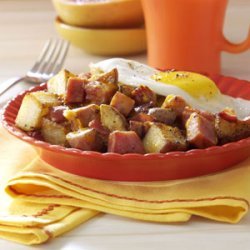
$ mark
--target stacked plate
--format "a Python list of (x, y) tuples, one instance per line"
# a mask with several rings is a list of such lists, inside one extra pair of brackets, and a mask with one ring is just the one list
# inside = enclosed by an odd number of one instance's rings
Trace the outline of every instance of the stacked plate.
[(138, 53), (142, 52), (146, 50), (146, 38), (145, 29), (143, 25), (143, 14), (140, 0), (53, 0), (53, 3), (58, 14), (58, 16), (55, 21), (56, 28), (59, 34), (65, 39), (70, 41), (74, 45), (83, 49), (88, 53), (106, 56), (121, 56)]

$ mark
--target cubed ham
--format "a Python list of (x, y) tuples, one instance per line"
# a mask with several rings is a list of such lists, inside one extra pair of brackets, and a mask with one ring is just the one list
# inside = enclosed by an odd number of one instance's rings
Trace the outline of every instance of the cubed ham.
[(68, 107), (66, 106), (53, 106), (55, 107), (51, 107), (48, 114), (48, 118), (52, 121), (58, 123), (62, 123), (66, 121), (66, 119), (63, 114), (66, 109), (67, 111)]
[(141, 138), (145, 135), (144, 128), (144, 123), (142, 122), (134, 121), (130, 121), (129, 124), (129, 130), (132, 131), (136, 132), (137, 135)]
[(184, 127), (187, 121), (191, 115), (191, 114), (195, 112), (196, 113), (197, 113), (202, 116), (208, 120), (212, 122), (214, 122), (215, 118), (215, 115), (209, 112), (205, 111), (198, 110), (190, 107), (188, 106), (186, 106), (183, 111), (181, 117), (182, 125), (183, 123)]
[(216, 133), (214, 125), (212, 122), (201, 115), (195, 112), (190, 115), (190, 116), (186, 123), (186, 128), (187, 140), (190, 144), (191, 145), (197, 148), (205, 148), (216, 145), (218, 143), (218, 139)]
[(143, 113), (139, 113), (135, 115), (129, 120), (133, 121), (144, 122), (150, 122), (154, 121), (154, 117), (150, 115)]
[(102, 125), (100, 117), (96, 117), (95, 119), (91, 121), (88, 125), (88, 127), (96, 130), (105, 143), (106, 144), (108, 143), (108, 139), (110, 132), (107, 128)]
[(137, 134), (133, 131), (114, 131), (109, 135), (108, 148), (108, 152), (112, 152), (121, 154), (132, 153), (137, 153), (141, 154), (145, 153), (145, 151), (141, 140)]
[(173, 109), (169, 108), (156, 108), (158, 107), (149, 109), (148, 114), (152, 116), (153, 117), (155, 121), (170, 125), (172, 125), (175, 121), (177, 114)]
[(84, 101), (84, 86), (86, 83), (86, 81), (87, 80), (76, 77), (71, 77), (68, 79), (66, 93), (65, 98), (65, 102), (66, 104), (75, 103), (83, 103)]
[(237, 122), (237, 120), (238, 120), (236, 115), (234, 111), (235, 110), (227, 109), (222, 110), (224, 111), (219, 112), (219, 114), (218, 115), (223, 119), (230, 122)]
[(186, 101), (181, 97), (180, 96), (172, 95), (168, 95), (165, 99), (161, 107), (162, 108), (169, 108), (175, 111), (178, 117), (179, 116), (182, 114), (182, 113), (184, 109), (187, 105)]
[(98, 105), (103, 104), (109, 104), (110, 102), (110, 101), (117, 90), (118, 88), (117, 84), (111, 83), (105, 83), (97, 81), (91, 81), (85, 85), (85, 89), (86, 99), (88, 102), (98, 104)]
[(44, 138), (41, 133), (41, 130), (36, 130), (32, 131), (28, 131), (27, 134), (27, 135), (36, 139), (37, 140), (44, 141)]
[(150, 122), (144, 122), (134, 121), (130, 121), (129, 124), (129, 130), (132, 131), (136, 132), (137, 135), (141, 138), (143, 138), (147, 132), (150, 127)]
[(156, 93), (154, 92), (149, 88), (146, 86), (142, 85), (136, 88), (136, 89), (132, 91), (132, 98), (134, 99), (137, 106), (151, 102), (154, 104), (152, 105), (156, 105), (157, 97)]
[(99, 151), (102, 149), (103, 145), (103, 144), (99, 137), (98, 136), (97, 131), (93, 129), (81, 129), (75, 132), (71, 132), (66, 135), (66, 138), (69, 144), (72, 148), (75, 148), (87, 151)]
[(119, 112), (125, 116), (128, 116), (132, 109), (133, 109), (135, 102), (134, 100), (129, 97), (125, 95), (120, 92), (116, 92), (116, 93), (113, 97), (110, 103), (111, 106), (116, 108)]

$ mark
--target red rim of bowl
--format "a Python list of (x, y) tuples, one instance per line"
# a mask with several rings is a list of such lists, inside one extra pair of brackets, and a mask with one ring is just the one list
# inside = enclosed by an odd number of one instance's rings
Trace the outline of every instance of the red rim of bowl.
[[(15, 126), (15, 119), (22, 100), (26, 93), (31, 92), (42, 90), (46, 89), (46, 83), (36, 86), (24, 91), (9, 101), (4, 107), (1, 119), (3, 125), (5, 129), (18, 138), (37, 147), (45, 148), (50, 151), (58, 152), (58, 151), (62, 152), (66, 154), (82, 156), (91, 156), (101, 158), (105, 157), (106, 159), (110, 158), (111, 159), (117, 158), (128, 159), (136, 159), (140, 160), (153, 159), (159, 158), (159, 159), (171, 157), (188, 157), (192, 156), (194, 157), (200, 154), (221, 154), (222, 152), (233, 151), (240, 148), (250, 145), (250, 137), (234, 142), (228, 143), (221, 146), (214, 146), (204, 149), (192, 149), (184, 152), (176, 151), (165, 153), (160, 153), (138, 154), (133, 153), (125, 154), (112, 153), (108, 152), (107, 153), (103, 153), (92, 151), (83, 151), (78, 149), (72, 148), (66, 148), (62, 146), (54, 145), (41, 141), (29, 136), (23, 131), (19, 129)], [(213, 75), (215, 76), (210, 76), (216, 83), (222, 92), (235, 97), (239, 97), (247, 99), (250, 99), (250, 82), (244, 80), (240, 80), (235, 78), (222, 76), (218, 75)], [(232, 84), (233, 82), (237, 82), (237, 84)]]

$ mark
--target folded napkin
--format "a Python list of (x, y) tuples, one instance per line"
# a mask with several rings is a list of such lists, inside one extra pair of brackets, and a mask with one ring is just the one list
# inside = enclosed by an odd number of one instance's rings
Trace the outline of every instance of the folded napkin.
[[(189, 220), (193, 214), (221, 222), (236, 223), (248, 212), (250, 201), (250, 158), (244, 162), (226, 171), (215, 174), (183, 180), (156, 182), (123, 182), (103, 181), (76, 176), (56, 169), (41, 160), (30, 146), (7, 134), (4, 130), (0, 127), (0, 144), (1, 150), (0, 154), (1, 178), (5, 184), (5, 190), (12, 199), (0, 212), (0, 237), (28, 244), (38, 244), (44, 242), (65, 232), (94, 216), (99, 212), (110, 213), (131, 218), (156, 222), (184, 222)], [(6, 175), (12, 176), (6, 183)], [(0, 203), (4, 201), (1, 196)], [(17, 172), (14, 177), (13, 172)]]

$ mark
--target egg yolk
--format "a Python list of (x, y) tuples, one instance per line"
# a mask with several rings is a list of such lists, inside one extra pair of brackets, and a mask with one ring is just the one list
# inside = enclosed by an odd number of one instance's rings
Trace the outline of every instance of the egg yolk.
[(207, 77), (200, 74), (196, 73), (181, 71), (170, 71), (166, 72), (161, 72), (154, 75), (152, 77), (155, 81), (160, 82), (171, 85), (174, 85), (180, 88), (190, 94), (192, 97), (196, 98), (200, 98), (211, 99), (220, 93), (220, 92), (216, 85), (212, 80)]

